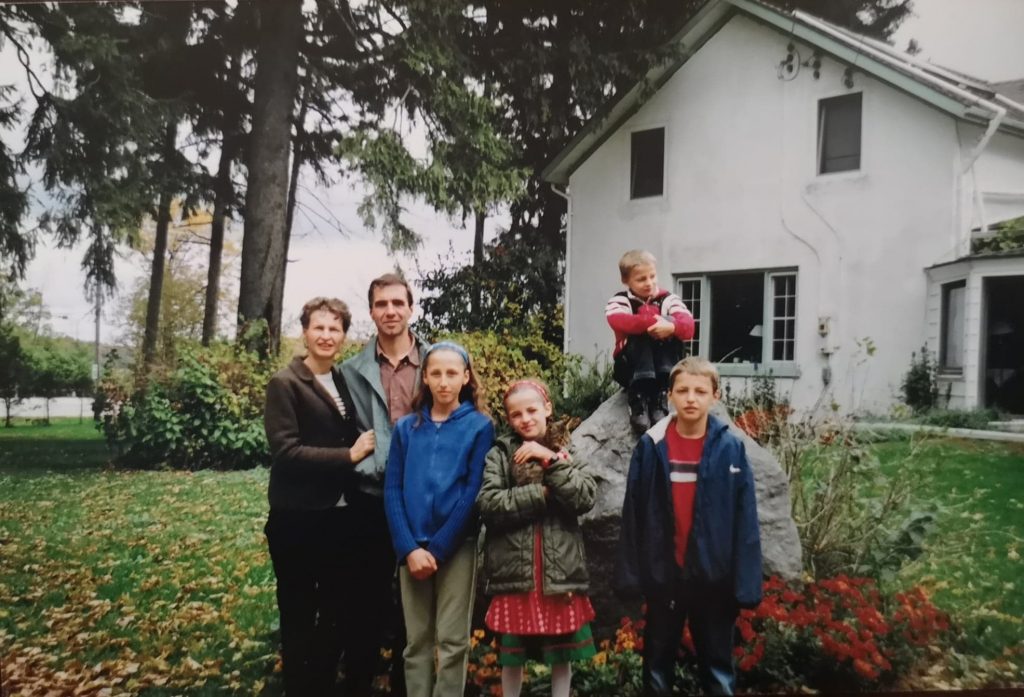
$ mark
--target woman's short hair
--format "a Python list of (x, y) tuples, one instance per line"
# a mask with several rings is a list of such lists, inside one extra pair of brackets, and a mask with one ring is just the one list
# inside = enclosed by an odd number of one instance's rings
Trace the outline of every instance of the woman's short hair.
[(300, 316), (300, 322), (303, 330), (308, 329), (311, 315), (317, 311), (325, 311), (329, 312), (341, 320), (343, 330), (347, 333), (351, 325), (351, 313), (346, 303), (340, 299), (324, 297), (315, 297), (304, 304)]

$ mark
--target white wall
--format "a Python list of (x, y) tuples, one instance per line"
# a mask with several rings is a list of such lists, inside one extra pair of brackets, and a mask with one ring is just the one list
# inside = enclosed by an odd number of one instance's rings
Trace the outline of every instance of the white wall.
[(1003, 133), (997, 133), (990, 141), (976, 163), (977, 177), (977, 185), (981, 192), (985, 221), (988, 225), (1024, 215), (1024, 139)]
[[(836, 400), (846, 409), (884, 410), (897, 394), (899, 382), (925, 335), (926, 267), (952, 258), (957, 239), (956, 206), (959, 147), (953, 118), (858, 72), (851, 91), (842, 86), (843, 66), (826, 57), (818, 81), (806, 67), (790, 82), (778, 79), (776, 66), (785, 56), (789, 38), (745, 17), (736, 17), (705, 45), (624, 126), (611, 136), (571, 177), (569, 350), (587, 355), (611, 350), (612, 335), (603, 318), (604, 300), (619, 288), (616, 260), (626, 248), (645, 247), (658, 256), (662, 284), (669, 287), (674, 274), (788, 267), (798, 269), (797, 362), (801, 375), (791, 389), (794, 406), (807, 409), (823, 395), (822, 369), (829, 366), (834, 380), (823, 400)], [(863, 91), (862, 169), (858, 172), (816, 176), (816, 139), (818, 99), (856, 91)], [(666, 194), (661, 198), (629, 201), (628, 180), (630, 131), (659, 126), (666, 127)], [(830, 315), (832, 332), (825, 342), (836, 351), (829, 359), (821, 355), (817, 317)], [(870, 359), (857, 342), (869, 336), (877, 351)], [(801, 58), (808, 59), (812, 51), (800, 46)]]

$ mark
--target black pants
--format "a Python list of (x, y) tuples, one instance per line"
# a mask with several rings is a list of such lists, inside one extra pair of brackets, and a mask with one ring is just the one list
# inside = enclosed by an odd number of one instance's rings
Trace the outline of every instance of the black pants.
[(624, 347), (615, 358), (613, 366), (614, 379), (627, 390), (641, 388), (655, 392), (664, 392), (668, 386), (668, 377), (675, 364), (683, 358), (684, 350), (682, 342), (675, 338), (661, 340), (655, 339), (646, 334), (629, 336)]
[(318, 511), (271, 511), (265, 530), (277, 583), (285, 690), (287, 697), (316, 697), (333, 693), (339, 658), (344, 652), (346, 695), (370, 695), (372, 682), (380, 667), (380, 653), (385, 625), (381, 620), (392, 612), (391, 583), (395, 562), (381, 499), (356, 492), (348, 496), (349, 506)]
[(739, 612), (729, 591), (694, 581), (680, 581), (673, 592), (660, 597), (648, 597), (645, 621), (642, 680), (644, 697), (667, 697), (672, 695), (676, 663), (685, 623), (688, 619), (696, 653), (699, 682), (703, 693), (715, 695), (732, 695), (735, 689), (735, 672), (732, 661), (735, 623)]

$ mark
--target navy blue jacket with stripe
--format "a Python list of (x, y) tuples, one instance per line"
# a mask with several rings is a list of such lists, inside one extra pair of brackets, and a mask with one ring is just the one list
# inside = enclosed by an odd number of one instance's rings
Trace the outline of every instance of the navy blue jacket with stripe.
[[(762, 559), (753, 474), (741, 439), (729, 432), (727, 424), (709, 415), (707, 433), (698, 471), (693, 521), (686, 557), (686, 576), (730, 589), (737, 605), (742, 608), (756, 607), (762, 599)], [(614, 586), (617, 592), (629, 595), (639, 593), (649, 596), (667, 593), (682, 575), (675, 561), (674, 544), (674, 520), (666, 430), (675, 420), (664, 419), (642, 435), (634, 450), (628, 474)]]

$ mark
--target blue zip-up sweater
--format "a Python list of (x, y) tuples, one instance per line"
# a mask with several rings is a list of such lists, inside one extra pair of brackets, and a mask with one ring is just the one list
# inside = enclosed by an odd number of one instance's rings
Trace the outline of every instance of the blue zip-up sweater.
[(465, 539), (475, 512), (475, 502), (481, 486), (485, 458), (494, 441), (494, 428), (491, 420), (468, 402), (464, 402), (443, 422), (435, 424), (430, 417), (429, 408), (424, 408), (419, 415), (410, 414), (398, 420), (393, 433), (385, 474), (384, 503), (395, 552), (401, 562), (416, 548), (426, 548), (440, 564), (449, 559)]
[[(727, 424), (709, 415), (706, 438), (698, 470), (696, 495), (684, 575), (709, 583), (726, 585), (731, 589), (737, 605), (742, 608), (756, 607), (762, 599), (762, 559), (753, 474), (742, 441), (728, 430)], [(676, 422), (665, 418), (641, 437), (632, 456), (623, 508), (615, 587), (620, 592), (630, 594), (638, 592), (648, 595), (669, 592), (681, 574), (674, 555), (674, 522), (666, 430)]]

